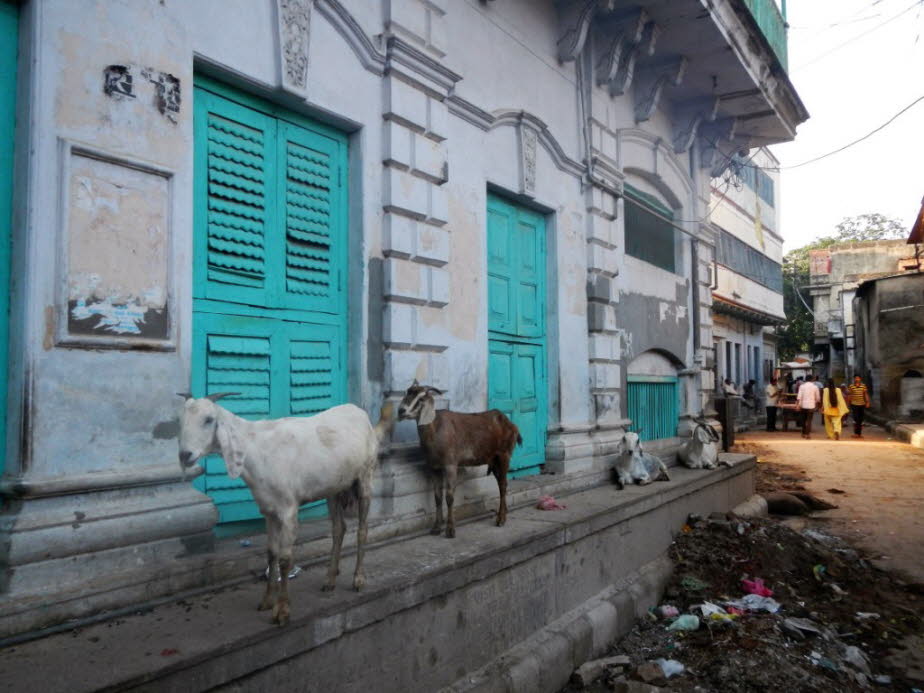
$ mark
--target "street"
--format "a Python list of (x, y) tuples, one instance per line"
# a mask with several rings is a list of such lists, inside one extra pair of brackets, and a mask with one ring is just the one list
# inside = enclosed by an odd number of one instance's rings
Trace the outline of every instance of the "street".
[[(924, 520), (919, 511), (924, 495), (924, 451), (893, 439), (888, 432), (877, 426), (865, 426), (863, 440), (851, 439), (852, 428), (846, 426), (839, 442), (826, 438), (820, 416), (816, 416), (811, 440), (803, 440), (798, 431), (769, 433), (754, 431), (736, 436), (736, 451), (756, 453), (759, 464), (770, 464), (796, 480), (789, 481), (789, 488), (802, 488), (839, 508), (792, 521), (798, 530), (799, 525), (813, 526), (844, 539), (870, 555), (878, 566), (899, 572), (915, 582), (924, 583)], [(787, 490), (785, 483), (773, 490)], [(760, 474), (758, 479), (767, 479), (767, 474)], [(833, 493), (832, 488), (844, 493)]]

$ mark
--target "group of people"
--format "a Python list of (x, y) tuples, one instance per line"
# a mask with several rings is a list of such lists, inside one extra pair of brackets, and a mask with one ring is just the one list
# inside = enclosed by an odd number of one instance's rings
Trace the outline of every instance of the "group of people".
[[(825, 386), (811, 374), (795, 388), (799, 420), (803, 438), (807, 439), (811, 437), (813, 417), (816, 411), (822, 411), (827, 437), (839, 441), (843, 422), (848, 414), (854, 419), (854, 438), (863, 438), (862, 432), (866, 410), (870, 405), (869, 390), (859, 375), (855, 376), (853, 385), (838, 387), (831, 378)], [(777, 384), (777, 379), (772, 379), (766, 388), (767, 431), (775, 431), (777, 410), (783, 391)]]

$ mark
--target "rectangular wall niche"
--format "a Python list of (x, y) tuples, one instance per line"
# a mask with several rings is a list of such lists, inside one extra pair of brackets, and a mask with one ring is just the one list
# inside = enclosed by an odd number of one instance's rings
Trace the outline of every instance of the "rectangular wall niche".
[(63, 251), (65, 263), (67, 317), (59, 326), (59, 344), (73, 346), (130, 348), (137, 347), (172, 348), (169, 303), (169, 268), (171, 249), (169, 227), (170, 177), (168, 173), (66, 146), (64, 159), (66, 163), (65, 219)]

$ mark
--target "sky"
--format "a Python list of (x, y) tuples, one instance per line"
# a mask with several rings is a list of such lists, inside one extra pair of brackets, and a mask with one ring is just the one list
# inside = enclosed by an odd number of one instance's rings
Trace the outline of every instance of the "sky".
[(882, 131), (840, 153), (799, 168), (785, 169), (832, 151), (874, 130), (924, 93), (924, 0), (788, 0), (789, 74), (811, 118), (798, 128), (795, 142), (770, 147), (781, 163), (781, 225), (785, 251), (802, 246), (818, 237), (835, 234), (835, 225), (844, 218), (874, 211), (900, 220), (909, 231), (924, 196), (924, 100), (917, 104)]

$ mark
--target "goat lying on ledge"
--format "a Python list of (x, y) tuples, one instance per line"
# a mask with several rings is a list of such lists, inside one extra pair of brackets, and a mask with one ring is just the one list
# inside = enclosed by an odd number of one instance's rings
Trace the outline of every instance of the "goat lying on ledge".
[(420, 441), (428, 464), (432, 472), (432, 482), (436, 508), (436, 518), (430, 534), (441, 534), (443, 522), (442, 502), (445, 489), (447, 516), (445, 535), (450, 538), (455, 536), (453, 504), (459, 466), (475, 466), (487, 464), (489, 473), (493, 473), (498, 485), (500, 500), (495, 524), (502, 527), (507, 517), (506, 491), (509, 464), (515, 446), (523, 443), (518, 428), (501, 412), (495, 409), (479, 413), (460, 413), (435, 409), (433, 394), (444, 394), (440, 389), (419, 385), (415, 379), (398, 408), (398, 419), (416, 419)]
[(640, 438), (638, 433), (629, 431), (625, 433), (622, 440), (623, 451), (617, 459), (615, 467), (616, 477), (616, 482), (620, 489), (634, 482), (640, 485), (645, 485), (653, 481), (670, 480), (667, 469), (661, 459), (642, 450)]
[(691, 435), (691, 439), (685, 442), (678, 452), (678, 458), (686, 467), (694, 469), (715, 469), (718, 464), (718, 444), (720, 437), (713, 427), (703, 419), (694, 419), (695, 425)]
[(310, 417), (290, 417), (272, 420), (250, 421), (241, 418), (215, 403), (217, 399), (237, 393), (220, 393), (196, 400), (188, 394), (180, 420), (179, 461), (182, 468), (190, 467), (207, 454), (218, 453), (224, 458), (230, 479), (243, 477), (266, 521), (268, 540), (268, 577), (265, 595), (257, 609), (273, 609), (273, 622), (284, 625), (289, 621), (288, 579), (298, 524), (298, 509), (305, 503), (326, 498), (332, 526), (332, 550), (325, 590), (334, 590), (345, 529), (344, 510), (358, 500), (359, 519), (356, 564), (353, 585), (357, 591), (366, 584), (362, 567), (373, 472), (377, 464), (379, 444), (393, 424), (392, 404), (383, 404), (380, 421), (373, 427), (366, 412), (351, 404), (337, 406)]

